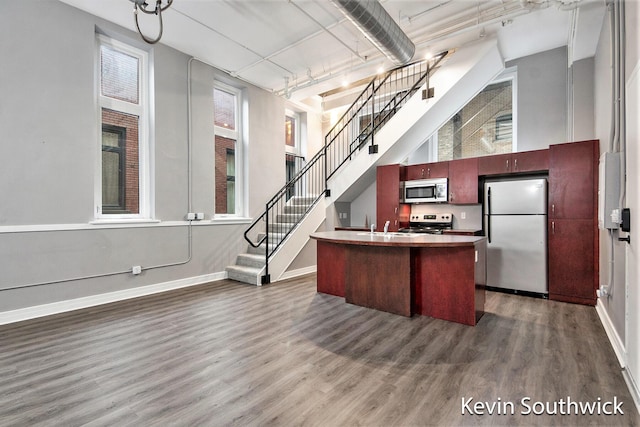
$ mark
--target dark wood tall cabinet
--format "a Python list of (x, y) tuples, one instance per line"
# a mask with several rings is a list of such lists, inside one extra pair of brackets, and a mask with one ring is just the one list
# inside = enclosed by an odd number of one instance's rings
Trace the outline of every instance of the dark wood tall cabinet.
[(378, 166), (376, 170), (376, 231), (383, 231), (384, 225), (386, 221), (390, 221), (389, 231), (397, 231), (399, 227), (401, 212), (401, 181), (405, 178), (401, 176), (402, 169), (399, 164), (391, 164), (393, 165)]
[(598, 286), (598, 252), (597, 205), (599, 143), (596, 140), (564, 144), (552, 145), (549, 150), (549, 199), (548, 222), (549, 272), (549, 298), (555, 300), (594, 305), (596, 301), (596, 290)]

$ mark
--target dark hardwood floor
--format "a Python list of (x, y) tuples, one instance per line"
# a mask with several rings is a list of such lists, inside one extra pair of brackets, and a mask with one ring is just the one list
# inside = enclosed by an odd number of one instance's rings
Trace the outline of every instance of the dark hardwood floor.
[[(589, 307), (491, 292), (487, 294), (486, 313), (475, 328), (420, 316), (408, 318), (346, 304), (342, 298), (315, 293), (315, 274), (261, 288), (225, 281), (4, 326), (0, 326), (0, 426), (275, 426), (559, 425), (640, 425), (640, 420), (614, 354), (593, 307)], [(614, 411), (603, 402), (622, 402), (623, 415), (523, 415), (522, 399), (528, 397), (532, 409), (540, 410), (533, 402), (600, 402), (602, 409)], [(494, 403), (494, 415), (480, 415), (474, 406), (478, 402)], [(474, 411), (463, 414), (463, 399)]]

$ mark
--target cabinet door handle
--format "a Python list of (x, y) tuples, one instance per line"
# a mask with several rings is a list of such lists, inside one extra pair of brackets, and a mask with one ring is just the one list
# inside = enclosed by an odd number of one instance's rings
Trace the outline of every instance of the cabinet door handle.
[(509, 168), (509, 161), (507, 158), (506, 163), (506, 169), (508, 172)]
[(552, 214), (555, 214), (555, 204), (552, 204)]
[(421, 177), (424, 178), (425, 176), (425, 171), (423, 167), (421, 170)]
[(430, 177), (430, 168), (428, 168), (427, 171), (427, 176)]
[(514, 159), (514, 171), (517, 171), (518, 168), (517, 163), (517, 159)]
[(452, 191), (450, 194), (450, 201), (453, 201), (454, 199), (454, 194)]
[(555, 221), (552, 221), (552, 234), (556, 235), (555, 234)]
[(398, 207), (395, 207), (394, 209), (394, 213), (397, 214), (398, 212)]

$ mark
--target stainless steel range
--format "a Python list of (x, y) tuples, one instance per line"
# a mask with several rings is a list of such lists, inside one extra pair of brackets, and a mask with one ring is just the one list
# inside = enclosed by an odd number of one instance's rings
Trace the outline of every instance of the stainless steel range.
[(409, 227), (399, 229), (398, 232), (413, 233), (438, 234), (443, 234), (443, 230), (452, 229), (453, 214), (449, 213), (438, 213), (436, 214), (411, 214), (410, 217)]

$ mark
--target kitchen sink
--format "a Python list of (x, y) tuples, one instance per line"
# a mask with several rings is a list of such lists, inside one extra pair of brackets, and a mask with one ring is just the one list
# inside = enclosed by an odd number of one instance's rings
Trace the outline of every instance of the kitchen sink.
[(363, 236), (365, 235), (381, 237), (417, 237), (421, 235), (420, 233), (415, 233), (393, 232), (386, 232), (388, 233), (380, 232), (361, 232), (357, 234)]

